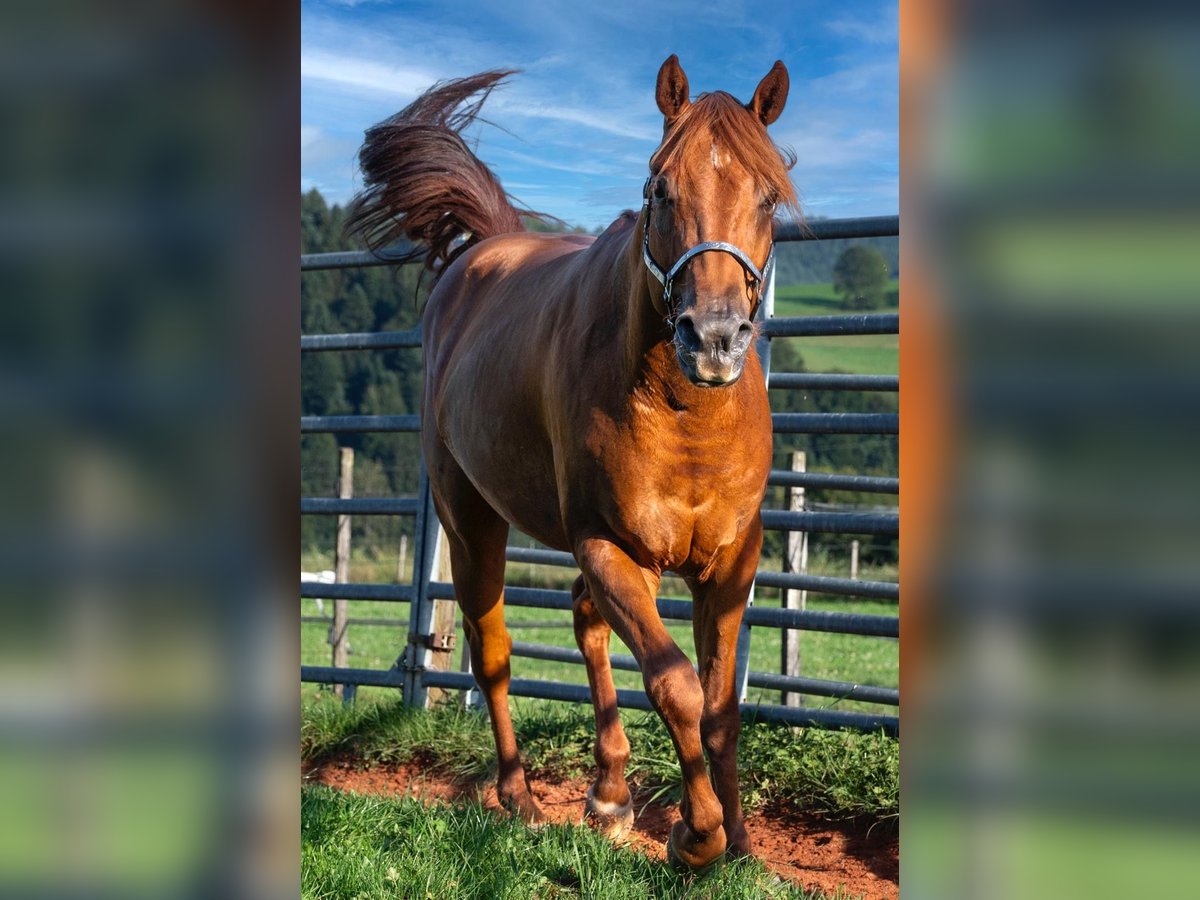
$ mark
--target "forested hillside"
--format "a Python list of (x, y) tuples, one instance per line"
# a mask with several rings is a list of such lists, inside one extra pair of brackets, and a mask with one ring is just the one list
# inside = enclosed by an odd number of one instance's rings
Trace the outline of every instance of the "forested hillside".
[(882, 254), (887, 264), (889, 278), (896, 278), (899, 273), (899, 245), (897, 237), (878, 237), (861, 239), (790, 242), (778, 244), (776, 252), (776, 281), (778, 285), (827, 283), (832, 281), (834, 265), (841, 254), (850, 246), (861, 245), (874, 248)]
[[(420, 305), (427, 293), (428, 275), (418, 291), (419, 266), (344, 269), (303, 273), (301, 280), (301, 327), (304, 334), (410, 329), (418, 325)], [(308, 415), (416, 413), (420, 405), (420, 352), (413, 350), (304, 353), (301, 368), (302, 413)], [(415, 493), (419, 466), (417, 439), (410, 434), (315, 434), (301, 436), (302, 495), (313, 497), (334, 495), (338, 442), (356, 449), (355, 491), (358, 496), (395, 496)], [(809, 469), (895, 475), (898, 467), (896, 438), (846, 435), (777, 436), (777, 466), (786, 468), (790, 449), (807, 449)], [(826, 391), (807, 393), (771, 391), (772, 406), (776, 411), (895, 412), (895, 394)], [(315, 189), (301, 197), (301, 252), (309, 253), (358, 248), (342, 236), (344, 210), (336, 205), (330, 207)], [(786, 272), (825, 272), (821, 278), (805, 273), (803, 283), (826, 281), (846, 241), (781, 245), (778, 281), (784, 285)], [(371, 547), (377, 540), (393, 553), (398, 524), (381, 517), (355, 519), (355, 546)], [(332, 547), (334, 522), (331, 517), (303, 516), (301, 547)], [(774, 342), (772, 364), (775, 371), (804, 371), (801, 343), (792, 339)], [(885, 498), (809, 491), (811, 502), (886, 502)], [(894, 266), (895, 238), (864, 242), (880, 248)], [(887, 557), (894, 554), (894, 542), (880, 542), (875, 551)], [(769, 536), (769, 549), (777, 550), (777, 533)], [(884, 249), (878, 241), (891, 241), (892, 249)], [(831, 544), (849, 539), (830, 538)]]

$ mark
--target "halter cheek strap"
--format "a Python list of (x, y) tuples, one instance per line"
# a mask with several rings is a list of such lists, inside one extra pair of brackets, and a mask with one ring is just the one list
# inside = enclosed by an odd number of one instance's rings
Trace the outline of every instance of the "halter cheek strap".
[(770, 271), (774, 260), (775, 246), (773, 241), (766, 261), (761, 271), (754, 264), (745, 252), (735, 245), (726, 242), (712, 241), (698, 243), (683, 253), (665, 274), (653, 257), (649, 248), (650, 212), (650, 190), (651, 178), (647, 178), (643, 190), (643, 208), (646, 213), (643, 234), (642, 256), (647, 269), (663, 286), (663, 302), (667, 312), (667, 322), (674, 329), (677, 317), (672, 301), (672, 289), (675, 278), (695, 256), (705, 252), (714, 251), (725, 252), (734, 257), (755, 282), (757, 301), (761, 301), (767, 275)]

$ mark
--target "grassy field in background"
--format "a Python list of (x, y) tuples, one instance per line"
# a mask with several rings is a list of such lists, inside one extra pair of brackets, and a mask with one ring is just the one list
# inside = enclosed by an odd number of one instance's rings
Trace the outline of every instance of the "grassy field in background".
[[(898, 687), (898, 642), (891, 639), (811, 632), (800, 632), (802, 674), (811, 677), (893, 687)], [(349, 665), (357, 668), (388, 669), (403, 649), (407, 633), (408, 604), (376, 601), (348, 601), (350, 618), (388, 618), (401, 620), (396, 626), (349, 625)], [(576, 648), (570, 612), (507, 606), (506, 617), (513, 640)], [(556, 567), (508, 563), (509, 585), (567, 589), (575, 577), (572, 571)], [(583, 666), (515, 657), (512, 662), (514, 677), (586, 683)], [(778, 628), (752, 628), (751, 670), (779, 673), (782, 633)], [(808, 595), (808, 609), (895, 616), (897, 609), (895, 602)], [(330, 665), (330, 653), (326, 623), (301, 623), (301, 649), (302, 665)], [(395, 578), (395, 562), (357, 558), (351, 568), (351, 581), (388, 582)], [(894, 714), (895, 707), (811, 696), (806, 703), (820, 707)], [(687, 622), (668, 621), (668, 630), (688, 656), (695, 657), (690, 626)], [(896, 567), (864, 567), (859, 576), (868, 580), (896, 580)], [(642, 689), (641, 676), (637, 672), (613, 671), (617, 688)], [(689, 597), (682, 580), (666, 578), (660, 596)], [(750, 687), (748, 702), (779, 703), (779, 692)], [(330, 558), (309, 553), (303, 561), (306, 572), (331, 567)], [(779, 591), (764, 588), (756, 593), (757, 605), (779, 606)], [(811, 560), (810, 573), (846, 576), (819, 558)], [(319, 616), (315, 599), (300, 600), (302, 616)], [(310, 699), (322, 692), (318, 685), (303, 684), (301, 695)], [(613, 653), (630, 652), (614, 634), (609, 645)], [(364, 696), (390, 694), (390, 689), (359, 688)], [(324, 602), (324, 615), (331, 615), (331, 601)], [(461, 626), (458, 630), (459, 648), (465, 646)], [(514, 703), (539, 703), (514, 698)]]
[[(863, 335), (808, 338), (785, 338), (800, 354), (808, 371), (819, 372), (838, 370), (863, 374), (898, 374), (898, 335)], [(776, 317), (833, 315), (846, 313), (830, 284), (777, 286), (775, 297), (775, 313)], [(885, 307), (874, 312), (898, 312), (898, 281), (892, 278), (887, 288)]]

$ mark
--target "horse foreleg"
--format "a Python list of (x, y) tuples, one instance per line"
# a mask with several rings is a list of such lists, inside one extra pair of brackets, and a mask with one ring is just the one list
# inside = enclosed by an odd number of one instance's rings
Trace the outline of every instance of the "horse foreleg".
[(624, 774), (630, 754), (630, 746), (622, 727), (618, 710), (616, 692), (612, 677), (609, 644), (611, 629), (596, 609), (588, 592), (585, 579), (580, 575), (572, 589), (575, 637), (584, 659), (595, 712), (596, 728), (595, 757), (598, 769), (596, 780), (588, 790), (586, 815), (597, 829), (615, 842), (623, 839), (632, 826), (634, 819), (632, 800)]
[(721, 806), (708, 779), (700, 737), (700, 724), (704, 703), (699, 679), (689, 660), (672, 639), (657, 612), (655, 598), (659, 576), (638, 566), (616, 545), (600, 538), (587, 538), (576, 547), (576, 557), (584, 573), (593, 602), (638, 660), (648, 698), (668, 729), (681, 765), (684, 795), (680, 807), (682, 819), (673, 826), (668, 847), (669, 858), (695, 870), (715, 862), (724, 852), (726, 843)]
[(735, 682), (738, 633), (759, 557), (762, 538), (761, 523), (749, 532), (742, 546), (731, 550), (719, 561), (708, 581), (693, 583), (693, 626), (699, 671), (704, 695), (704, 710), (701, 722), (702, 739), (711, 766), (713, 783), (723, 811), (723, 821), (729, 853), (736, 856), (750, 855), (750, 840), (744, 822), (739, 790), (737, 758), (740, 723), (737, 687)]

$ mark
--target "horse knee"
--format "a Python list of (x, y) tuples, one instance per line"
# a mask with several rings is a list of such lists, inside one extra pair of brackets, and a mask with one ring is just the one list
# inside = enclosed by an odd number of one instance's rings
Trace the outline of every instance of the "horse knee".
[(670, 660), (664, 663), (647, 667), (643, 677), (645, 688), (652, 705), (663, 717), (686, 727), (699, 726), (703, 710), (703, 696), (699, 678), (686, 657), (677, 649)]
[(701, 732), (703, 747), (711, 760), (723, 760), (730, 756), (736, 756), (740, 730), (740, 719), (737, 715), (705, 717), (702, 721)]

